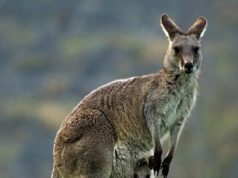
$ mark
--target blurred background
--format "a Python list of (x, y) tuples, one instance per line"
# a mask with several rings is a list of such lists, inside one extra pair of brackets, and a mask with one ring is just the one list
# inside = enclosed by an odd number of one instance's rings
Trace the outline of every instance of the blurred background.
[(168, 13), (185, 31), (199, 15), (207, 17), (209, 24), (202, 43), (202, 49), (204, 57), (200, 82), (198, 102), (184, 130), (172, 164), (169, 177), (184, 178), (188, 177), (199, 178), (238, 178), (238, 146), (237, 142), (238, 130), (238, 81), (237, 36), (238, 20), (238, 0), (201, 0), (197, 1), (193, 0), (170, 1), (166, 0), (139, 0), (135, 1), (123, 0), (80, 0), (76, 1), (50, 0), (0, 0), (0, 118), (0, 178), (43, 178), (50, 177), (52, 166), (52, 153), (53, 141), (57, 130), (62, 121), (76, 104), (89, 92), (99, 86), (115, 79), (157, 72), (162, 66), (162, 62), (168, 43), (159, 25), (159, 18), (162, 13)]

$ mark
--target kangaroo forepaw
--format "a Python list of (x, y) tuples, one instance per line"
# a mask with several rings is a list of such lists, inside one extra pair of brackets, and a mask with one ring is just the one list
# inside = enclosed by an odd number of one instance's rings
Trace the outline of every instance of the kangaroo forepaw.
[(165, 178), (167, 177), (169, 170), (169, 166), (164, 164), (163, 163), (161, 167), (162, 171), (162, 176)]
[(161, 157), (159, 156), (160, 157), (156, 156), (151, 156), (149, 160), (149, 165), (150, 169), (153, 169), (154, 171), (154, 173), (156, 176), (159, 175), (159, 172), (161, 164)]
[(170, 163), (172, 159), (171, 157), (166, 157), (163, 161), (161, 167), (162, 172), (162, 176), (165, 178), (167, 178), (168, 172), (169, 174), (169, 169)]

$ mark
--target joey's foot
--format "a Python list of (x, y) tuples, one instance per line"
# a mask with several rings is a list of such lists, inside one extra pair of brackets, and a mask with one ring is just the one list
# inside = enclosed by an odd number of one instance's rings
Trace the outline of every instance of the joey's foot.
[(153, 169), (154, 171), (154, 175), (157, 176), (159, 175), (159, 172), (161, 164), (161, 155), (158, 156), (154, 155), (155, 156), (151, 156), (149, 159), (149, 165), (150, 169)]
[(162, 176), (165, 178), (167, 178), (167, 176), (169, 172), (169, 168), (172, 158), (173, 157), (166, 157), (163, 161), (161, 166), (162, 172)]

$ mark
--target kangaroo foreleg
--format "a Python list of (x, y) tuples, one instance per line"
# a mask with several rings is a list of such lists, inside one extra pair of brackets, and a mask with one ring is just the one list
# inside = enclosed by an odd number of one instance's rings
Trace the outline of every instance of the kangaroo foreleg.
[(170, 129), (170, 140), (169, 149), (167, 154), (163, 161), (161, 166), (162, 172), (162, 174), (164, 177), (165, 178), (167, 177), (169, 171), (169, 167), (171, 162), (173, 158), (174, 153), (178, 142), (179, 136), (179, 135), (181, 128), (182, 123), (183, 122), (179, 121), (177, 122), (176, 122), (174, 126)]
[(153, 169), (154, 170), (154, 174), (157, 175), (159, 174), (159, 171), (161, 166), (161, 162), (162, 148), (161, 143), (159, 138), (156, 142), (155, 151), (154, 150), (154, 155), (150, 157), (149, 161), (149, 165), (150, 169)]

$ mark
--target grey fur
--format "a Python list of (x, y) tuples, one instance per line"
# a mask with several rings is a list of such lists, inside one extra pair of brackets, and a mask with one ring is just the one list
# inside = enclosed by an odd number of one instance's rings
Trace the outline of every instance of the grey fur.
[[(52, 174), (52, 178), (124, 178), (133, 177), (138, 161), (144, 158), (150, 158), (151, 162), (151, 167), (157, 174), (160, 168), (160, 158), (162, 151), (161, 140), (167, 132), (170, 133), (170, 147), (167, 155), (162, 163), (162, 174), (166, 177), (171, 160), (178, 141), (179, 134), (195, 103), (197, 92), (197, 81), (202, 58), (200, 50), (194, 54), (194, 46), (200, 47), (200, 38), (196, 37), (203, 32), (205, 28), (197, 28), (201, 24), (196, 21), (197, 25), (193, 25), (190, 29), (190, 34), (182, 34), (180, 30), (176, 33), (177, 26), (170, 25), (175, 24), (168, 16), (163, 15), (161, 19), (162, 26), (169, 34), (171, 26), (173, 29), (172, 39), (168, 34), (169, 40), (169, 46), (164, 61), (164, 68), (157, 73), (120, 80), (117, 80), (100, 87), (89, 94), (80, 102), (66, 118), (61, 125), (55, 138), (53, 154), (54, 158), (54, 162)], [(183, 69), (187, 59), (195, 65), (193, 71), (189, 74)], [(174, 48), (175, 45), (183, 48), (180, 54), (175, 55)], [(206, 24), (206, 20), (204, 17), (202, 22)]]

